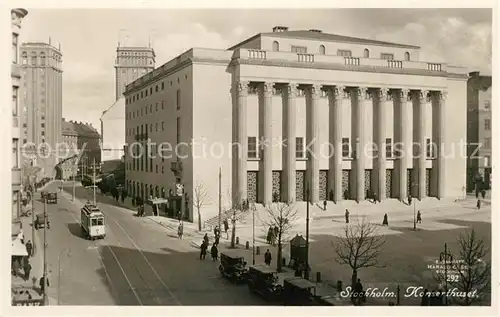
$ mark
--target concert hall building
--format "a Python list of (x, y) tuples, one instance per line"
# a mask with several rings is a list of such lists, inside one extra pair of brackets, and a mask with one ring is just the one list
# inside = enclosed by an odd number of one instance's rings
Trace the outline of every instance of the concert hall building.
[[(258, 34), (226, 50), (193, 48), (128, 85), (124, 94), (126, 101), (126, 181), (130, 195), (169, 197), (176, 194), (175, 183), (183, 183), (186, 203), (185, 219), (193, 221), (198, 217), (193, 207), (197, 188), (204, 187), (210, 199), (204, 203), (204, 219), (217, 214), (219, 189), (219, 168), (222, 175), (222, 192), (224, 209), (231, 206), (231, 200), (265, 203), (273, 201), (303, 201), (308, 191), (312, 201), (339, 201), (345, 199), (361, 201), (374, 194), (377, 198), (406, 200), (408, 196), (445, 198), (462, 197), (466, 178), (466, 136), (467, 68), (420, 60), (420, 47), (324, 33), (320, 30), (291, 31), (286, 27), (275, 27), (271, 32)], [(152, 152), (138, 158), (131, 157), (131, 146), (135, 141), (142, 144), (153, 143)], [(181, 157), (173, 150), (162, 158), (157, 153), (164, 141), (190, 155)]]

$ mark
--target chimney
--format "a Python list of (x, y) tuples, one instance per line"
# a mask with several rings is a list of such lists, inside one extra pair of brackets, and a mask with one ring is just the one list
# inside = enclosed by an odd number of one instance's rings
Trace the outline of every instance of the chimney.
[(322, 33), (322, 30), (314, 29), (310, 29), (309, 32)]
[(288, 27), (284, 26), (275, 26), (275, 28), (274, 26), (272, 30), (274, 33), (279, 32), (283, 32), (288, 31)]

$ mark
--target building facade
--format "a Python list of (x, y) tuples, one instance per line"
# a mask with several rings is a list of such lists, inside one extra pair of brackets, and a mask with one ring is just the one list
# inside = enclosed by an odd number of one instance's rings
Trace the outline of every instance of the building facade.
[(66, 159), (62, 161), (59, 165), (59, 172), (56, 178), (66, 180), (72, 179), (72, 177), (76, 176), (77, 170), (77, 164), (78, 157), (73, 157), (79, 154), (78, 149), (78, 133), (74, 127), (74, 123), (66, 121), (63, 117), (62, 122), (62, 141), (69, 153), (66, 155)]
[(155, 67), (155, 53), (152, 47), (120, 47), (119, 44), (116, 51), (117, 55), (115, 61), (115, 100), (122, 98), (127, 85), (137, 79), (153, 70)]
[(73, 121), (68, 122), (73, 125), (73, 129), (77, 135), (77, 147), (78, 151), (83, 151), (80, 159), (78, 163), (78, 174), (83, 175), (93, 175), (94, 163), (95, 163), (96, 174), (99, 174), (101, 163), (101, 153), (100, 140), (101, 138), (99, 132), (89, 123), (85, 123)]
[(58, 146), (61, 142), (62, 134), (62, 56), (60, 48), (52, 47), (50, 39), (48, 43), (23, 43), (21, 47), (21, 59), (23, 71), (23, 105), (24, 103), (22, 122), (22, 138), (25, 151), (31, 152), (29, 159), (31, 164), (41, 167), (40, 177), (54, 177), (56, 162), (58, 155), (55, 155)]
[[(192, 49), (130, 84), (125, 92), (127, 145), (126, 160), (128, 193), (145, 196), (163, 196), (175, 189), (176, 183), (182, 183), (188, 203), (184, 217), (192, 221), (197, 219), (192, 206), (196, 186), (205, 186), (213, 202), (218, 198), (218, 173), (221, 168), (223, 204), (227, 207), (247, 199), (251, 202), (266, 203), (273, 201), (302, 201), (308, 191), (312, 201), (353, 199), (359, 202), (374, 194), (379, 198), (435, 197), (440, 198), (461, 196), (465, 184), (466, 154), (466, 85), (468, 74), (464, 68), (419, 60), (419, 47), (327, 34), (318, 30), (290, 31), (285, 27), (275, 27), (272, 32), (259, 34), (227, 50)], [(212, 204), (203, 211), (205, 220), (217, 214), (217, 204)], [(152, 149), (138, 159), (133, 157), (139, 150), (135, 144), (148, 145)]]
[(22, 71), (19, 62), (19, 51), (18, 46), (22, 21), (28, 13), (28, 11), (24, 9), (19, 8), (11, 10), (11, 22), (12, 44), (11, 58), (12, 60), (11, 70), (12, 90), (12, 114), (13, 118), (12, 125), (12, 166), (11, 170), (12, 176), (11, 182), (12, 188), (12, 219), (14, 220), (19, 218), (20, 206), (20, 193), (22, 181), (21, 169), (22, 163), (21, 159), (22, 155), (20, 142), (21, 138), (21, 119), (20, 119), (22, 99), (20, 100)]
[(484, 189), (490, 189), (491, 185), (492, 161), (492, 81), (491, 75), (482, 75), (478, 72), (472, 72), (467, 83), (467, 139), (468, 143), (467, 176), (467, 192)]

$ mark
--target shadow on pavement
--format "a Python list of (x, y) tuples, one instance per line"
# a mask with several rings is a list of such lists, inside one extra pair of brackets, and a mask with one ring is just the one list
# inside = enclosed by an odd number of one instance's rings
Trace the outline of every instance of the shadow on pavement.
[(78, 223), (68, 223), (67, 226), (69, 231), (73, 236), (86, 240), (86, 239), (83, 234), (82, 231), (81, 225)]

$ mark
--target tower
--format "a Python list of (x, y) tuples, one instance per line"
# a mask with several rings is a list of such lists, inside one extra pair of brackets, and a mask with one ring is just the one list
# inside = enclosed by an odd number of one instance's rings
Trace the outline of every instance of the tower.
[(120, 99), (125, 89), (126, 85), (141, 77), (147, 73), (154, 70), (155, 66), (155, 53), (152, 47), (121, 47), (118, 45), (117, 50), (117, 54), (115, 62), (115, 96), (116, 100)]

